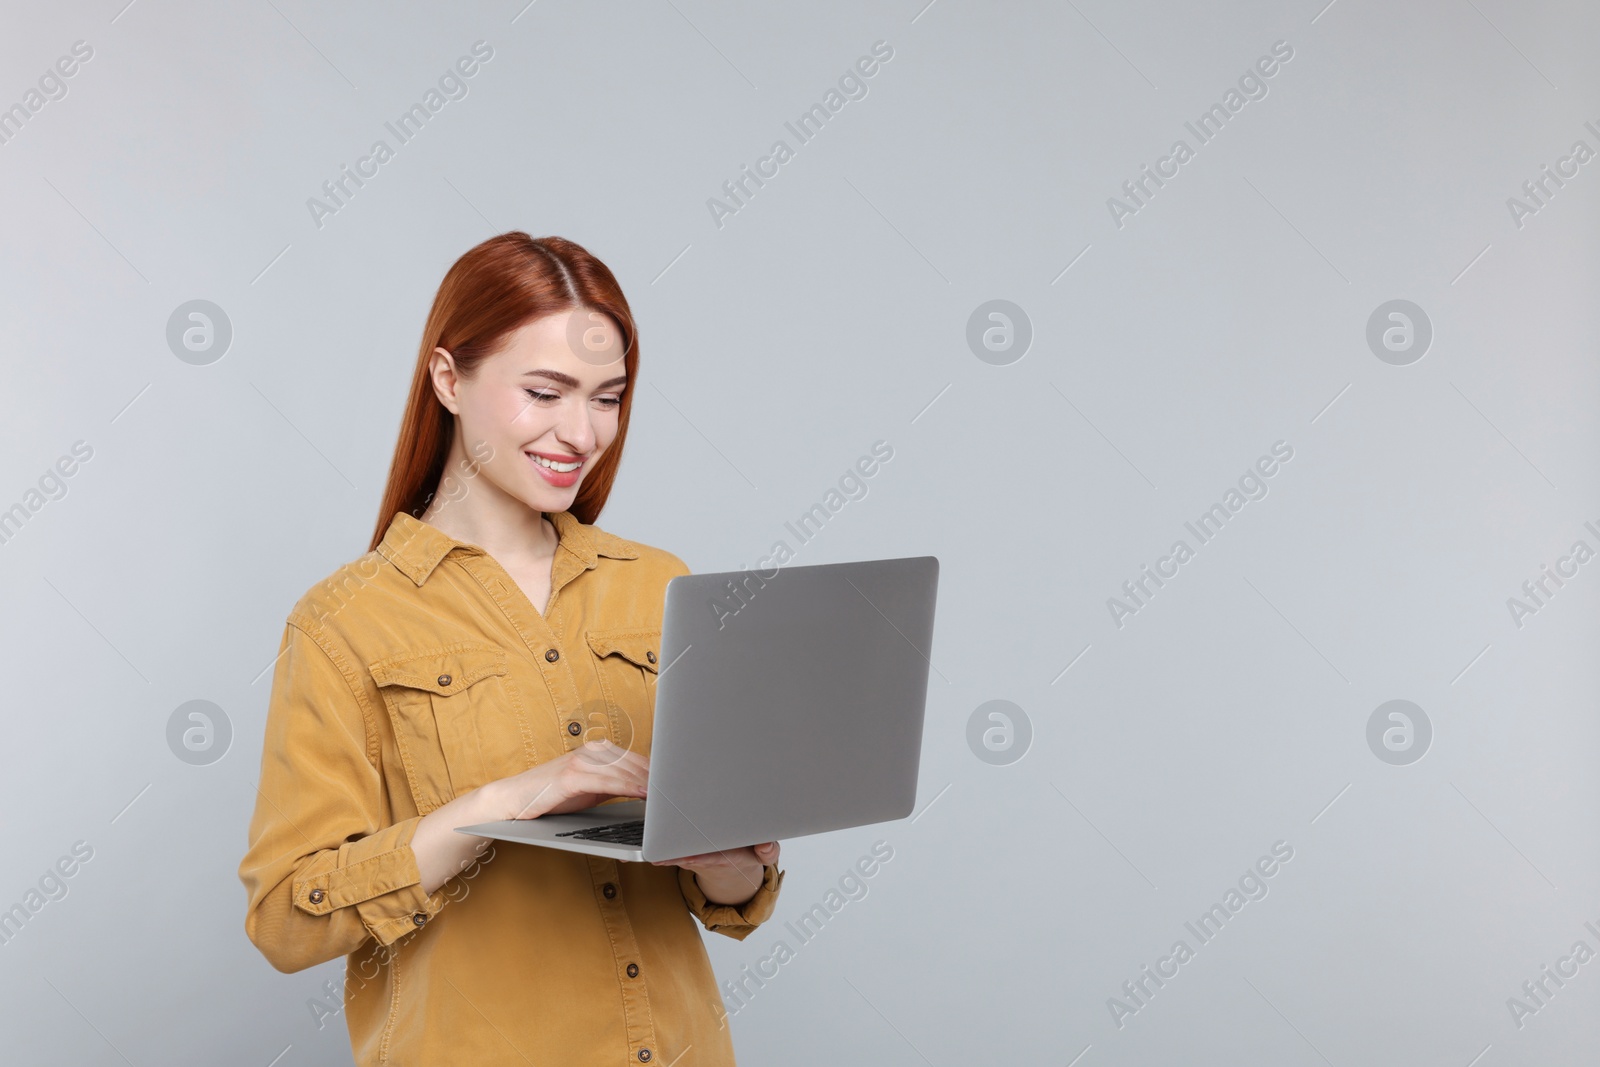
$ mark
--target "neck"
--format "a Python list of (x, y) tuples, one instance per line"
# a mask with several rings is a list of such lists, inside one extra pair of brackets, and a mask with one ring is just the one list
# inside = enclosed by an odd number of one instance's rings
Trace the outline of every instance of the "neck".
[(498, 561), (514, 566), (520, 562), (540, 561), (552, 557), (559, 542), (558, 532), (543, 512), (504, 492), (480, 471), (463, 487), (462, 479), (452, 472), (457, 468), (453, 462), (447, 462), (446, 471), (428, 507), (420, 518), (455, 540), (481, 547)]

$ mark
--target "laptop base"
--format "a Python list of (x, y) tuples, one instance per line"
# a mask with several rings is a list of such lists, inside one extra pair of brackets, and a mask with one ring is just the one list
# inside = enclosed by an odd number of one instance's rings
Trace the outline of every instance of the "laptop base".
[(597, 827), (606, 827), (643, 820), (646, 802), (638, 799), (605, 804), (571, 813), (549, 814), (530, 819), (501, 820), (455, 828), (455, 832), (513, 842), (532, 844), (626, 861), (644, 862), (642, 845), (624, 844), (612, 841), (587, 839), (571, 836), (572, 832)]

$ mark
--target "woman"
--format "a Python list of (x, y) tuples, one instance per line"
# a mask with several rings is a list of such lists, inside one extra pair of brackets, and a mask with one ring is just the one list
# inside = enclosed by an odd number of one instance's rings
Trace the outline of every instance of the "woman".
[(346, 955), (343, 1009), (358, 1065), (635, 1064), (733, 1065), (723, 1007), (697, 926), (742, 939), (772, 914), (782, 880), (776, 843), (655, 863), (634, 863), (462, 835), (455, 826), (579, 810), (616, 798), (645, 797), (665, 584), (689, 569), (673, 553), (625, 540), (591, 525), (606, 501), (622, 455), (639, 360), (633, 317), (610, 270), (574, 242), (507, 232), (472, 248), (446, 273), (429, 316), (371, 550), (303, 595), (287, 619), (268, 710), (260, 787), (240, 876), (249, 893), (246, 933), (277, 970), (290, 973)]

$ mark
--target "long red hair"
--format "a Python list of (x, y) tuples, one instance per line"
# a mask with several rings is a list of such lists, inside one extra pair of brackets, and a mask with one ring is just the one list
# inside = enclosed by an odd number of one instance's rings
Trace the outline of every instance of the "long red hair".
[(461, 375), (471, 379), (482, 360), (498, 351), (511, 333), (528, 322), (576, 307), (590, 307), (609, 316), (620, 331), (629, 388), (622, 392), (616, 437), (585, 477), (570, 511), (580, 522), (593, 524), (608, 498), (623, 453), (638, 363), (637, 333), (629, 305), (610, 269), (580, 245), (558, 236), (535, 238), (517, 230), (487, 239), (458, 258), (442, 280), (423, 332), (411, 387), (369, 551), (377, 547), (397, 512), (405, 511), (419, 517), (442, 476), (454, 433), (454, 416), (437, 400), (427, 368), (436, 346), (449, 351)]

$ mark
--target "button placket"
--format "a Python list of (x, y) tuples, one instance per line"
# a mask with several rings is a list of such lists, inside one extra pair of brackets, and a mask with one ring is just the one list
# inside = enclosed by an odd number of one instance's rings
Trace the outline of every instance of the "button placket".
[(618, 861), (594, 856), (586, 857), (592, 879), (600, 888), (605, 901), (600, 903), (599, 910), (606, 926), (619, 974), (628, 1043), (642, 1063), (653, 1059), (656, 1043), (646, 985), (643, 981), (627, 981), (620, 977), (624, 972), (630, 979), (639, 976), (639, 946), (629, 918), (625, 899), (619, 899), (617, 880), (621, 870)]
[(565, 743), (565, 751), (571, 751), (584, 743), (586, 731), (590, 724), (582, 718), (584, 704), (579, 693), (570, 658), (561, 656), (556, 639), (541, 657), (540, 670), (554, 699), (555, 713), (562, 727)]
[[(561, 724), (566, 736), (574, 739), (581, 738), (586, 725), (577, 718), (567, 718), (581, 706), (569, 663), (562, 660), (557, 640), (552, 630), (552, 641), (541, 657), (540, 671), (553, 698), (556, 717)], [(582, 741), (572, 742), (565, 743), (563, 751), (570, 751)], [(563, 710), (568, 708), (575, 710), (571, 713)]]
[[(562, 639), (556, 625), (559, 618), (557, 604), (561, 589), (586, 569), (577, 559), (558, 548), (552, 571), (550, 598), (543, 614), (536, 610), (521, 589), (498, 562), (486, 554), (468, 557), (461, 561), (493, 597), (533, 658), (532, 662), (545, 684), (559, 737), (554, 755), (560, 755), (577, 747), (586, 724), (574, 717), (582, 705), (570, 667), (570, 657), (561, 657)], [(537, 737), (545, 728), (536, 727), (536, 746), (540, 743)]]

